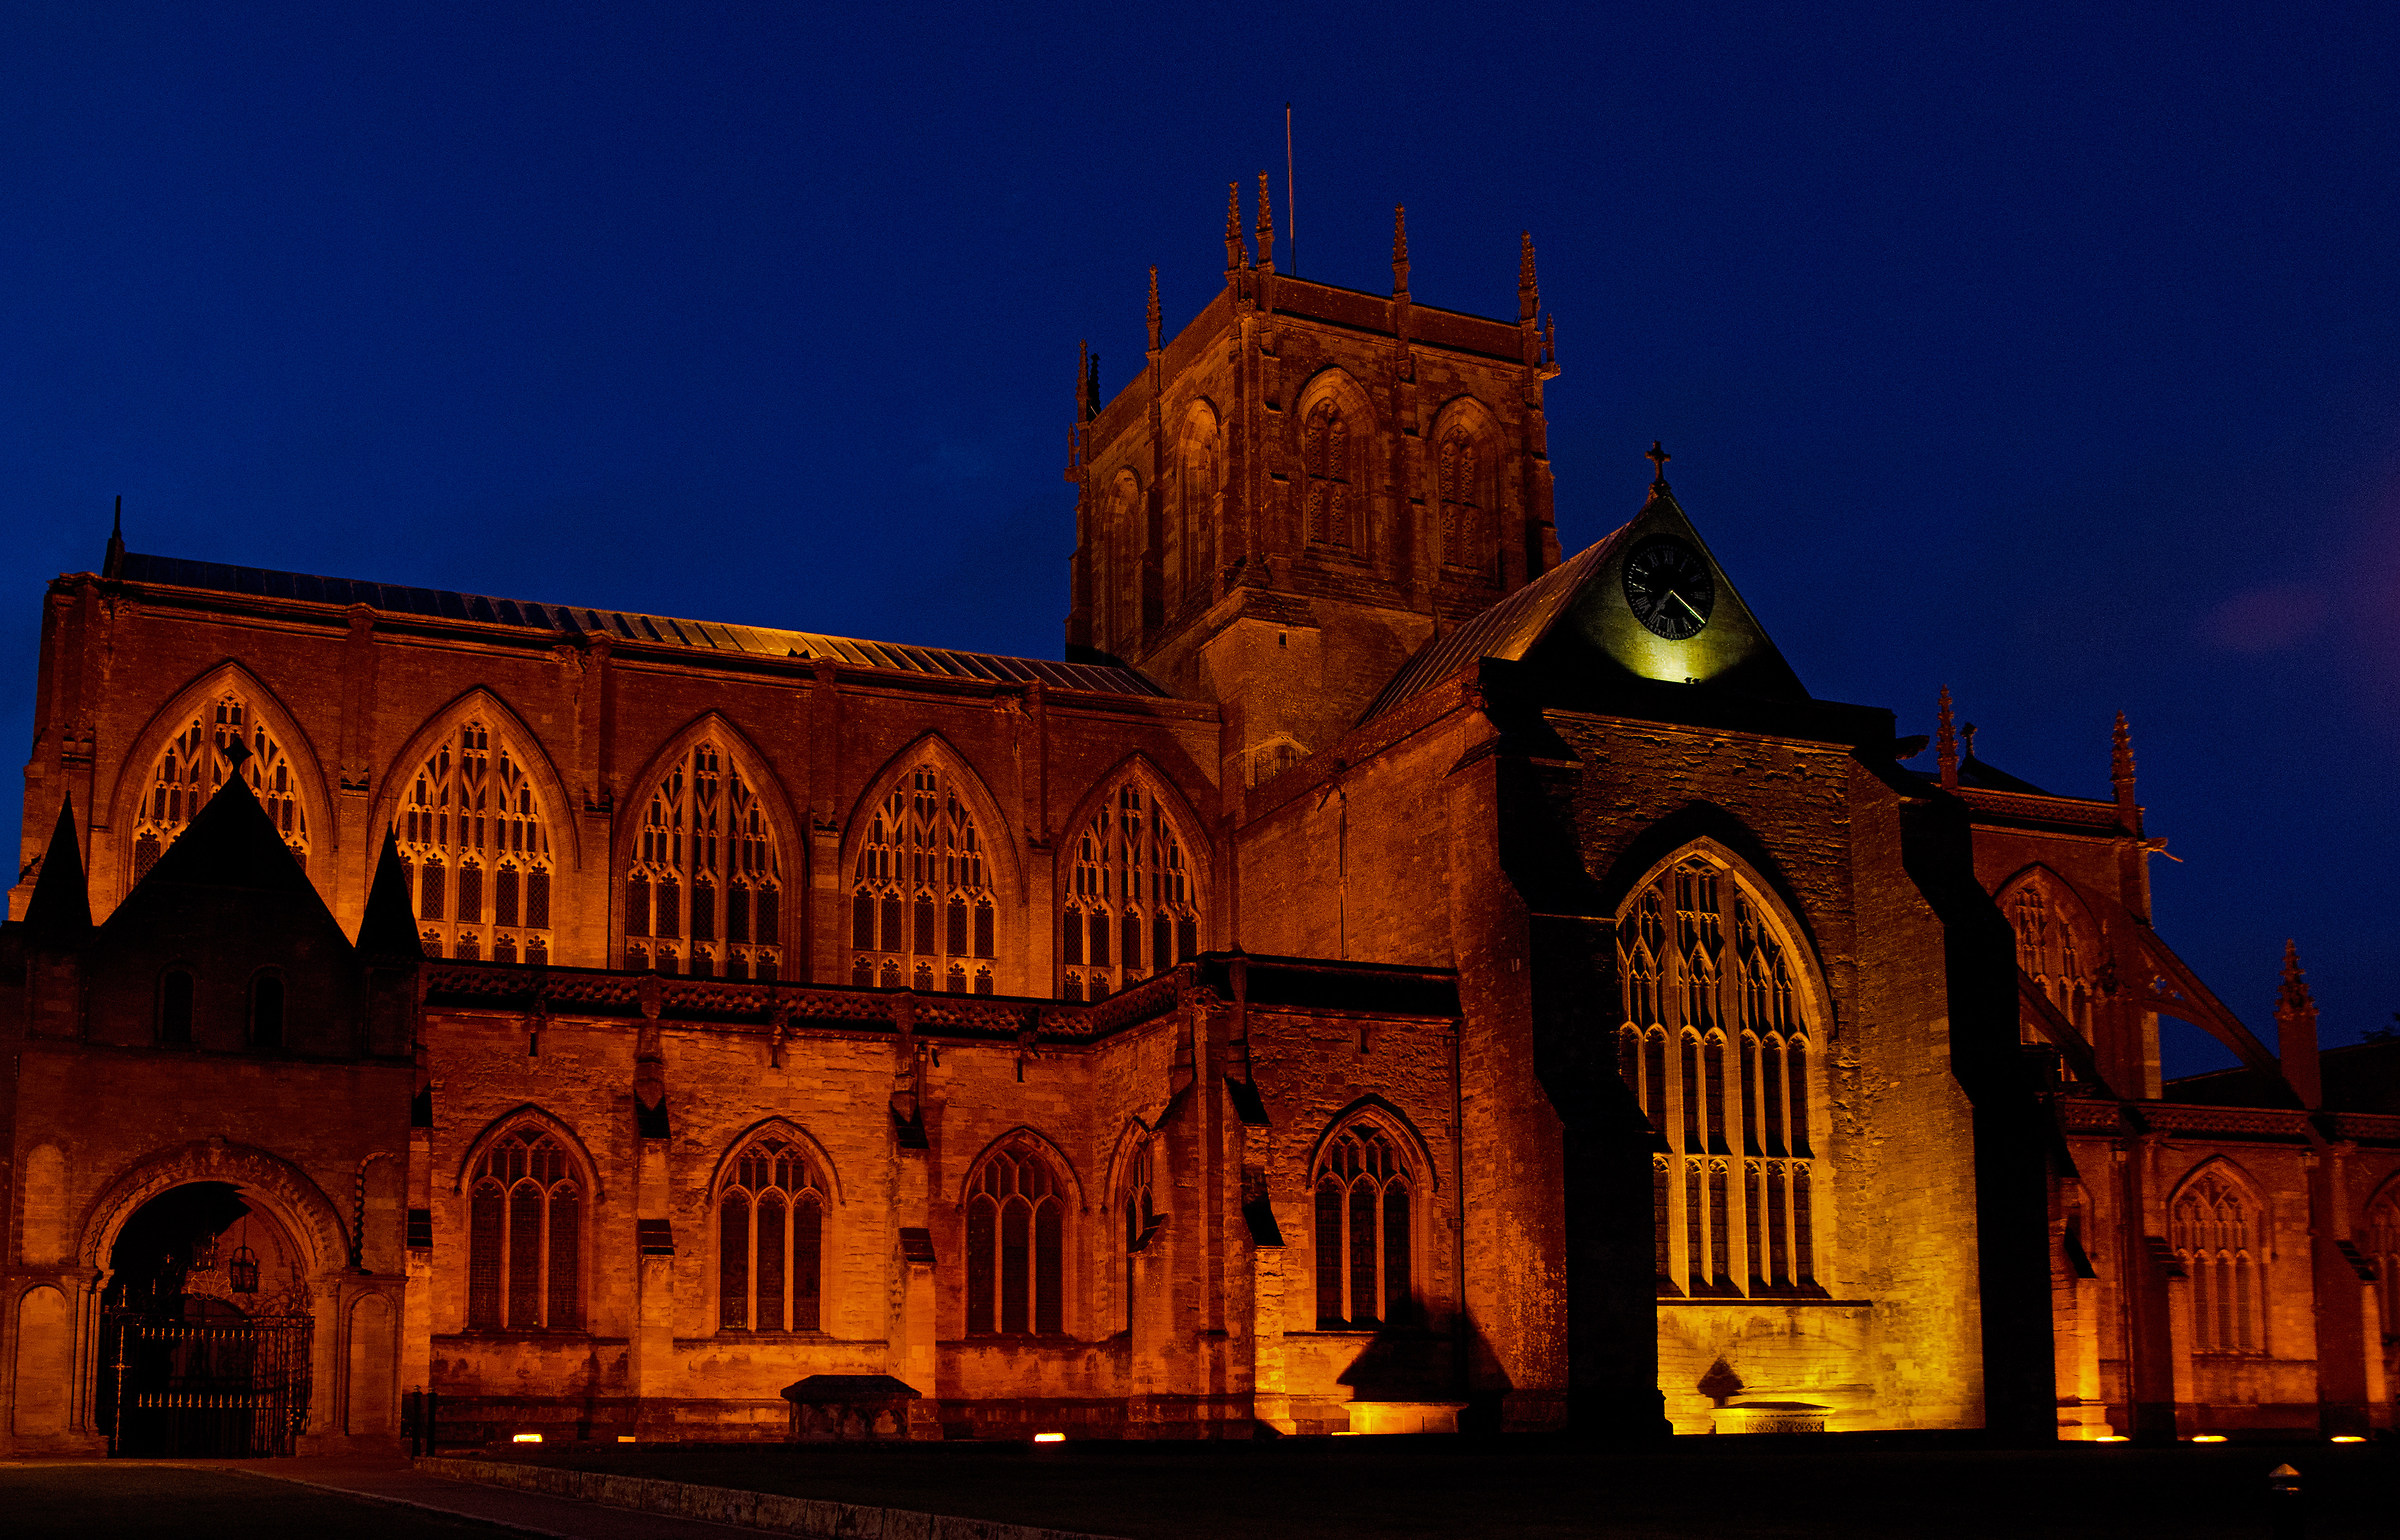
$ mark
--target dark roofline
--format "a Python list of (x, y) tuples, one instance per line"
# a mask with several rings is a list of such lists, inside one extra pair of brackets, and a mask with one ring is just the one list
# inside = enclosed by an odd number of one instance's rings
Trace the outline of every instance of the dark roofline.
[(128, 552), (116, 564), (118, 581), (346, 608), (360, 605), (385, 613), (582, 636), (597, 635), (624, 642), (757, 657), (810, 659), (827, 657), (852, 666), (1004, 684), (1044, 683), (1045, 687), (1160, 699), (1169, 693), (1135, 669), (882, 642), (794, 630), (694, 620), (472, 594)]

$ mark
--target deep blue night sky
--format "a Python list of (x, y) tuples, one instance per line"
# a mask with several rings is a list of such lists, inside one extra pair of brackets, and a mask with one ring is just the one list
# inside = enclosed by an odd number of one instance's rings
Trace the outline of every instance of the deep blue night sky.
[[(2400, 756), (2399, 11), (2366, 7), (1689, 7), (913, 9), (699, 6), (134, 7), (19, 3), (0, 9), (0, 575), (0, 718), (28, 733), (42, 581), (99, 565), (110, 497), (123, 493), (133, 549), (508, 595), (1056, 657), (1073, 523), (1063, 464), (1076, 340), (1089, 337), (1112, 395), (1140, 359), (1144, 268), (1157, 263), (1172, 329), (1221, 283), (1225, 183), (1282, 164), (1282, 103), (1299, 111), (1298, 271), (1336, 283), (1387, 288), (1390, 206), (1407, 201), (1418, 301), (1513, 316), (1517, 231), (1533, 230), (1565, 372), (1549, 392), (1561, 540), (1571, 552), (1632, 514), (1662, 437), (1681, 501), (1815, 693), (1894, 706), (1915, 733), (1948, 683), (1990, 761), (2053, 790), (2105, 795), (2111, 712), (2131, 715), (2151, 822), (2184, 864), (2155, 863), (2160, 930), (2264, 1034), (2283, 939), (2298, 937), (2334, 1042), (2388, 1022), (2400, 999), (2393, 767)], [(2219, 1062), (2186, 1044), (2171, 1069)]]

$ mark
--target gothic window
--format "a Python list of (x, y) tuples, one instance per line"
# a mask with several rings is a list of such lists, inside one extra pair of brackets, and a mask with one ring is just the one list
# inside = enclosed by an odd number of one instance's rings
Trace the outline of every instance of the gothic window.
[(1102, 999), (1150, 975), (1167, 971), (1199, 950), (1196, 900), (1183, 845), (1157, 799), (1137, 781), (1128, 780), (1107, 799), (1078, 838), (1061, 922), (1062, 994), (1069, 999)]
[(1370, 1122), (1351, 1124), (1326, 1144), (1315, 1180), (1315, 1258), (1318, 1330), (1373, 1330), (1382, 1325), (1412, 1325), (1416, 1318), (1412, 1263), (1411, 1184), (1392, 1139)]
[(1019, 1137), (989, 1157), (968, 1184), (966, 1266), (966, 1327), (968, 1335), (1054, 1335), (1063, 1331), (1065, 1189), (1048, 1160), (1031, 1142)]
[(1212, 569), (1211, 546), (1220, 521), (1222, 482), (1221, 452), (1214, 418), (1204, 407), (1195, 407), (1187, 424), (1178, 483), (1178, 516), (1168, 524), (1165, 576), (1170, 592), (1178, 597), (1207, 591)]
[(222, 784), (232, 764), (227, 750), (238, 743), (249, 751), (241, 772), (300, 864), (306, 868), (310, 839), (294, 770), (282, 744), (267, 729), (254, 704), (239, 692), (229, 691), (194, 713), (169, 741), (152, 767), (150, 788), (137, 808), (131, 837), (135, 881), (147, 876), (159, 857)]
[(1303, 429), (1303, 455), (1306, 535), (1310, 541), (1351, 552), (1357, 550), (1360, 513), (1359, 489), (1353, 485), (1354, 463), (1351, 440), (1355, 428), (1335, 401), (1325, 398), (1309, 410)]
[(551, 903), (553, 868), (545, 818), (522, 755), (481, 720), (469, 720), (444, 737), (403, 794), (397, 828), (401, 855), (429, 955), (546, 964), (552, 954)]
[(781, 875), (777, 840), (755, 784), (717, 741), (704, 738), (679, 755), (654, 789), (644, 814), (626, 891), (626, 967), (671, 974), (771, 981), (781, 974)]
[(1124, 1183), (1123, 1207), (1126, 1257), (1124, 1287), (1127, 1329), (1131, 1328), (1134, 1302), (1135, 1256), (1146, 1249), (1160, 1222), (1153, 1189), (1153, 1144), (1146, 1139), (1128, 1166)]
[(812, 1332), (820, 1329), (823, 1225), (827, 1191), (801, 1147), (787, 1139), (768, 1134), (751, 1143), (728, 1168), (718, 1193), (719, 1329), (767, 1332)]
[(989, 860), (976, 821), (956, 789), (951, 772), (929, 760), (908, 773), (874, 809), (855, 863), (852, 908), (852, 981), (855, 986), (993, 993), (996, 915)]
[(1671, 1183), (1668, 1159), (1664, 1156), (1656, 1156), (1653, 1163), (1654, 1245), (1656, 1280), (1659, 1294), (1671, 1294), (1676, 1292), (1672, 1279), (1671, 1235)]
[[(2018, 967), (2035, 982), (2057, 1011), (2086, 1036), (2090, 1036), (2092, 983), (2086, 972), (2085, 959), (2092, 952), (2088, 942), (2080, 945), (2070, 915), (2072, 904), (2047, 891), (2047, 883), (2038, 875), (2022, 884), (2005, 907), (2016, 936)], [(2035, 1029), (2026, 1028), (2028, 1040), (2035, 1040)]]
[(2387, 1342), (2400, 1334), (2400, 1189), (2386, 1192), (2370, 1209), (2363, 1235), (2366, 1253), (2376, 1272), (2376, 1286), (2380, 1301), (2382, 1328)]
[(1443, 563), (1462, 570), (1490, 568), (1498, 547), (1492, 531), (1494, 458), (1488, 441), (1461, 423), (1445, 430), (1437, 444), (1436, 459)]
[(2190, 1279), (2194, 1351), (2212, 1354), (2244, 1354), (2264, 1351), (2265, 1254), (2250, 1205), (2239, 1188), (2215, 1172), (2188, 1186), (2176, 1200), (2171, 1217), (2170, 1240)]
[(579, 1285), (581, 1190), (574, 1167), (557, 1141), (538, 1127), (520, 1127), (497, 1139), (476, 1164), (470, 1195), (468, 1323), (471, 1328), (523, 1331), (569, 1331), (580, 1323)]
[(1654, 1125), (1673, 1146), (1655, 1171), (1663, 1292), (1682, 1284), (1728, 1294), (1813, 1290), (1815, 1265), (1808, 1030), (1795, 990), (1789, 926), (1768, 899), (1727, 866), (1697, 852), (1673, 862), (1627, 897), (1616, 925), (1621, 996), (1620, 1069)]

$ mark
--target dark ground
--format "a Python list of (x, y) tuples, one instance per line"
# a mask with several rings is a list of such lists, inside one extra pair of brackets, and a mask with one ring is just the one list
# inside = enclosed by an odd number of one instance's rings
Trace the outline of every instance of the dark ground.
[(2266, 1540), (2274, 1534), (2265, 1473), (2287, 1460), (2304, 1473), (2312, 1540), (2391, 1540), (2400, 1530), (2400, 1451), (2388, 1445), (2065, 1446), (2034, 1452), (1869, 1444), (1844, 1437), (1792, 1441), (1681, 1439), (1655, 1445), (1596, 1445), (1523, 1435), (1505, 1439), (1352, 1439), (1213, 1444), (1097, 1441), (1040, 1447), (1019, 1444), (570, 1446), (495, 1455), (627, 1474), (1035, 1524), (1145, 1540), (1325, 1540), (1339, 1536), (1603, 1536), (1615, 1540), (1903, 1540), (2030, 1540), (2126, 1540), (2153, 1535), (2185, 1540)]
[(346, 1540), (523, 1540), (511, 1530), (252, 1476), (198, 1468), (92, 1461), (57, 1465), (0, 1466), (0, 1534), (18, 1540), (279, 1540), (285, 1537), (330, 1537)]

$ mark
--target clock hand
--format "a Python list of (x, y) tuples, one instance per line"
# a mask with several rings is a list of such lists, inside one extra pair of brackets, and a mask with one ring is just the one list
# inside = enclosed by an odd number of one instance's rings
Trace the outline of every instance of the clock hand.
[(1706, 618), (1682, 596), (1679, 590), (1669, 590), (1668, 597), (1673, 599), (1676, 603), (1681, 605), (1694, 620), (1702, 624), (1706, 624)]

